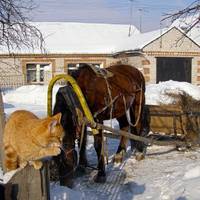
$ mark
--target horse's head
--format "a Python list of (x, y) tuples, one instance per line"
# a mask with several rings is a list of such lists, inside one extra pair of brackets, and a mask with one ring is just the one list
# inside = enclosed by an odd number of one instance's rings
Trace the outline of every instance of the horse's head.
[(88, 70), (90, 68), (89, 65), (90, 64), (82, 63), (81, 63), (77, 70), (74, 70), (70, 72), (70, 75), (75, 79), (77, 79), (80, 75), (81, 73), (85, 73), (85, 70)]

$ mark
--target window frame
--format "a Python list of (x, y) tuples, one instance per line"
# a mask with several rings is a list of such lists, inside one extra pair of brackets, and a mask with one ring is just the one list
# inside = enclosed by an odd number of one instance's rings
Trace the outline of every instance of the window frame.
[(26, 84), (44, 84), (45, 80), (37, 82), (38, 81), (34, 82), (27, 82), (27, 65), (30, 64), (34, 64), (38, 65), (37, 64), (41, 65), (46, 64), (47, 66), (47, 64), (52, 66), (52, 77), (54, 76), (55, 72), (55, 59), (42, 59), (37, 58), (33, 59), (26, 59), (22, 60), (22, 69), (24, 77), (24, 80)]
[[(93, 64), (99, 64), (100, 66), (100, 68), (105, 68), (106, 64), (106, 59), (65, 59), (64, 62), (64, 69), (65, 73), (69, 74), (69, 70), (68, 65), (71, 64), (80, 64), (84, 63)], [(78, 70), (78, 67), (77, 68)]]
[[(44, 63), (27, 63), (26, 66), (26, 79), (27, 81), (25, 81), (29, 84), (44, 84), (44, 66), (50, 65), (51, 63), (46, 62)], [(35, 81), (28, 81), (28, 75), (28, 71), (35, 71)], [(33, 65), (36, 67), (33, 69), (28, 69), (28, 65)], [(41, 74), (43, 74), (43, 80), (41, 80)]]

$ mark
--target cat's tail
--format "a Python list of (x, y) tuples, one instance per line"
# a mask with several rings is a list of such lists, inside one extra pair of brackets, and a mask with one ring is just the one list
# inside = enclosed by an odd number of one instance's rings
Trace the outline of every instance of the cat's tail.
[(10, 144), (5, 144), (4, 149), (5, 155), (5, 159), (4, 161), (5, 167), (7, 170), (8, 171), (14, 170), (17, 169), (18, 165), (17, 158), (17, 154), (16, 152)]

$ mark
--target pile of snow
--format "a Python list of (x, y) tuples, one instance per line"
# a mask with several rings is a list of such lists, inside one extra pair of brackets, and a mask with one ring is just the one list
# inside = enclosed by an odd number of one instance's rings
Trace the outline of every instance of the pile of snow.
[(1, 167), (0, 168), (0, 183), (4, 182), (3, 181), (3, 171)]
[(197, 167), (194, 167), (190, 169), (185, 173), (184, 178), (185, 180), (190, 179), (196, 178), (200, 178), (200, 167), (199, 166), (195, 166)]
[[(172, 103), (172, 99), (165, 93), (174, 93), (178, 94), (183, 92), (184, 91), (195, 99), (200, 101), (200, 87), (194, 85), (186, 82), (181, 82), (169, 80), (171, 81), (161, 82), (157, 84), (150, 84), (146, 86), (146, 94), (145, 92), (146, 100), (146, 104), (153, 105), (165, 104), (169, 104)], [(24, 104), (41, 105), (45, 105), (46, 107), (47, 101), (47, 92), (48, 86), (34, 85), (30, 85), (28, 86), (24, 86), (20, 87), (15, 90), (8, 91), (8, 92), (3, 95), (4, 104), (5, 103), (12, 103), (14, 102), (18, 104)], [(60, 85), (55, 85), (53, 92), (53, 103), (55, 100), (55, 95), (59, 89)]]
[[(104, 200), (109, 199), (128, 199), (141, 200), (145, 199), (154, 200), (186, 199), (199, 200), (200, 192), (200, 150), (182, 152), (174, 151), (174, 147), (158, 147), (156, 146), (148, 147), (147, 152), (146, 159), (138, 163), (133, 156), (128, 155), (124, 162), (118, 167), (113, 166), (112, 163), (113, 156), (117, 149), (119, 141), (112, 139), (108, 139), (109, 164), (106, 166), (107, 178), (107, 182), (103, 184), (94, 183), (93, 178), (96, 172), (95, 170), (88, 169), (87, 174), (86, 175), (75, 179), (75, 188), (71, 189), (53, 184), (50, 186), (52, 200), (57, 199), (85, 199), (89, 200), (100, 199)], [(38, 114), (45, 116), (46, 112), (44, 108), (46, 108), (47, 86), (25, 86), (9, 92), (3, 95), (5, 109), (5, 113), (9, 115), (12, 111), (24, 108)], [(148, 104), (159, 104), (160, 102), (165, 103), (167, 102), (164, 96), (165, 91), (178, 93), (184, 91), (196, 99), (200, 99), (200, 88), (189, 83), (172, 81), (167, 81), (157, 84), (153, 84), (147, 85), (146, 98)], [(94, 150), (92, 137), (87, 137), (89, 138), (87, 149), (88, 161), (91, 166), (97, 163), (96, 153)], [(0, 179), (3, 179), (4, 184), (8, 180), (10, 176), (4, 175), (0, 170)], [(55, 93), (58, 88), (55, 88), (54, 95)], [(105, 122), (108, 126), (110, 122)]]
[[(200, 179), (200, 169), (199, 165), (200, 163), (199, 148), (194, 151), (188, 151), (184, 152), (172, 151), (173, 147), (161, 147), (153, 146), (147, 149), (147, 156), (145, 160), (139, 163), (132, 159), (128, 159), (124, 169), (126, 171), (126, 175), (125, 184), (122, 185), (122, 188), (125, 188), (124, 193), (123, 199), (128, 199), (128, 197), (132, 196), (134, 200), (141, 200), (145, 199), (158, 200), (199, 200), (200, 191), (200, 187), (199, 183)], [(124, 187), (127, 185), (128, 187)]]
[(81, 192), (77, 191), (74, 190), (67, 187), (61, 186), (60, 186), (57, 184), (51, 184), (50, 187), (50, 194), (51, 200), (79, 200), (84, 199), (83, 194)]
[[(47, 85), (41, 86), (43, 85), (26, 85), (28, 86), (23, 86), (18, 88), (15, 90), (11, 90), (7, 92), (3, 95), (3, 101), (6, 102), (12, 103), (13, 102), (20, 104), (25, 104), (42, 105), (46, 105), (47, 103), (47, 93), (48, 87)], [(55, 85), (55, 86), (53, 89), (53, 103), (55, 100), (55, 96), (60, 86), (61, 85)]]
[(0, 168), (0, 184), (7, 184), (14, 175), (22, 169), (19, 168), (15, 170), (12, 170), (8, 172), (4, 173), (1, 167)]
[(161, 82), (157, 84), (150, 84), (146, 86), (146, 95), (145, 93), (146, 99), (146, 104), (152, 105), (167, 104), (171, 104), (173, 101), (173, 99), (167, 95), (165, 94), (167, 93), (171, 93), (180, 94), (183, 92), (190, 95), (191, 96), (195, 99), (198, 100), (200, 100), (200, 87), (197, 86), (189, 83), (187, 82), (181, 82), (175, 81), (169, 80), (171, 81)]

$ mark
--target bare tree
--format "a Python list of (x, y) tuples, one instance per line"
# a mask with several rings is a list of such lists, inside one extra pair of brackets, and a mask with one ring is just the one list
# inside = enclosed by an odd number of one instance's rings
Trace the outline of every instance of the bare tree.
[(174, 13), (169, 14), (165, 14), (165, 16), (162, 20), (162, 21), (171, 20), (169, 21), (173, 22), (177, 20), (180, 20), (180, 24), (182, 22), (184, 22), (184, 28), (186, 33), (188, 32), (194, 27), (200, 23), (200, 0), (196, 0), (187, 7), (184, 9)]
[[(40, 49), (42, 53), (44, 50), (43, 44), (44, 42), (42, 34), (38, 28), (33, 25), (29, 22), (29, 18), (27, 17), (29, 14), (35, 7), (32, 0), (0, 0), (0, 50), (6, 50), (6, 52), (11, 53), (15, 52), (24, 48), (32, 49)], [(2, 96), (1, 89), (0, 85), (0, 146), (2, 146), (3, 127), (4, 123), (4, 112)], [(0, 77), (1, 81), (4, 77), (4, 74), (8, 69), (3, 66), (0, 70)], [(0, 166), (2, 166), (2, 162), (3, 154), (0, 150)], [(0, 59), (0, 63), (8, 65), (10, 64)], [(10, 66), (16, 70), (18, 69), (15, 64)], [(15, 60), (14, 56), (13, 57)]]
[(38, 28), (33, 25), (29, 22), (29, 18), (27, 17), (29, 14), (35, 7), (32, 0), (0, 0), (0, 47), (6, 47), (6, 48), (10, 54), (13, 51), (19, 50), (23, 48), (34, 49), (38, 48), (42, 51), (44, 50), (43, 45), (44, 42), (42, 34)]

